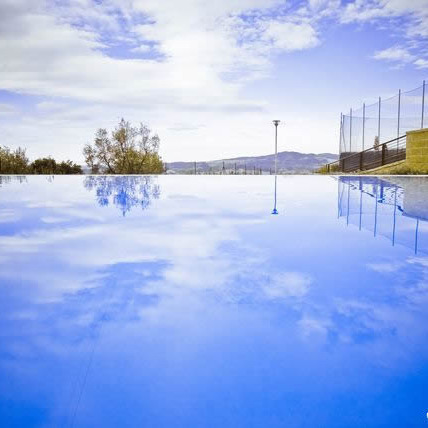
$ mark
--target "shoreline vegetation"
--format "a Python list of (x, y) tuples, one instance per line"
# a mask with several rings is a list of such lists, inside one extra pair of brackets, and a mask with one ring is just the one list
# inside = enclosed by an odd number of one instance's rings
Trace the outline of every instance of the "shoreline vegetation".
[(30, 175), (36, 174), (45, 175), (81, 174), (83, 174), (81, 166), (75, 163), (70, 160), (58, 162), (51, 157), (37, 158), (32, 163), (26, 155), (26, 150), (22, 148), (18, 148), (13, 150), (5, 146), (0, 147), (0, 174), (7, 174)]
[[(159, 155), (160, 139), (157, 134), (152, 135), (151, 130), (141, 123), (138, 127), (134, 127), (123, 118), (110, 134), (106, 129), (100, 129), (96, 132), (94, 143), (85, 145), (83, 151), (86, 163), (92, 174), (156, 174), (165, 172), (165, 167)], [(36, 159), (31, 162), (26, 154), (26, 149), (20, 147), (13, 149), (6, 146), (0, 146), (0, 174), (25, 175), (71, 175), (84, 173), (82, 167), (70, 160), (58, 162), (50, 156)]]
[(86, 144), (83, 150), (85, 161), (92, 174), (153, 174), (165, 172), (165, 167), (159, 155), (160, 137), (156, 134), (152, 134), (152, 130), (142, 123), (137, 126), (133, 126), (122, 118), (114, 130), (110, 133), (105, 129), (101, 128), (96, 132), (95, 139), (93, 144)]

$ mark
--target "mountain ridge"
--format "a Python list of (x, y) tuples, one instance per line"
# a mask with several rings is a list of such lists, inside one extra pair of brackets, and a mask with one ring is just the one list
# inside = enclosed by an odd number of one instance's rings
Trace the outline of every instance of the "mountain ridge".
[[(257, 172), (261, 169), (265, 172), (273, 171), (275, 160), (275, 154), (267, 154), (269, 155), (251, 156), (242, 156), (230, 158), (205, 161), (196, 161), (196, 169), (198, 173), (214, 172), (222, 172), (224, 163), (225, 171), (234, 171), (236, 166), (236, 170), (241, 173), (245, 171), (250, 172), (255, 169)], [(324, 165), (338, 159), (338, 155), (326, 152), (317, 154), (313, 153), (304, 153), (293, 151), (283, 151), (278, 153), (277, 161), (278, 167), (278, 172), (285, 173), (303, 172), (308, 173), (312, 172)], [(195, 167), (195, 162), (184, 161), (166, 162), (167, 170), (170, 173), (194, 173)]]

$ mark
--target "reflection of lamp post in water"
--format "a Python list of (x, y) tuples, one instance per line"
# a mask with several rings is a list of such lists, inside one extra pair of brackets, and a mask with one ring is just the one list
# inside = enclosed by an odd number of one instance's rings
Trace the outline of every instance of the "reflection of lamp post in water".
[(274, 207), (272, 211), (272, 215), (278, 215), (277, 204), (277, 177), (275, 174), (275, 179), (274, 196)]

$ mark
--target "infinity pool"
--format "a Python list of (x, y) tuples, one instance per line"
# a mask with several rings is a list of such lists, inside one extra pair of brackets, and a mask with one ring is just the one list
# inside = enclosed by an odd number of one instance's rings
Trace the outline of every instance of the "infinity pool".
[(52, 177), (2, 177), (0, 183), (0, 427), (125, 427), (171, 428), (368, 427), (426, 427), (428, 407), (428, 179), (293, 176), (270, 176)]

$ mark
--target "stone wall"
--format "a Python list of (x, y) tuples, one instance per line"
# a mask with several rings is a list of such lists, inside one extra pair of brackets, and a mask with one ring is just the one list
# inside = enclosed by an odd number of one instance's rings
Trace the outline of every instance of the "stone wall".
[(416, 170), (422, 170), (426, 171), (428, 168), (428, 128), (419, 130), (407, 132), (406, 155), (406, 162), (409, 167)]

